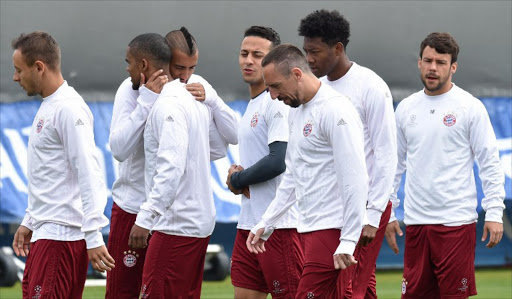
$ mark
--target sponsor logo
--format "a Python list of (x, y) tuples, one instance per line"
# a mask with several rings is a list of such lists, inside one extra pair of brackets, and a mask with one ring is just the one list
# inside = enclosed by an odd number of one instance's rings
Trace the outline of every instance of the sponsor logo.
[(347, 123), (345, 122), (344, 119), (341, 118), (337, 124), (337, 126), (344, 125)]
[(174, 120), (170, 114), (165, 120), (165, 121), (170, 122), (174, 122)]
[(77, 126), (84, 125), (83, 121), (80, 119), (78, 119), (75, 124), (75, 126)]
[(258, 119), (259, 113), (257, 112), (255, 112), (251, 120), (250, 125), (250, 126), (254, 128), (258, 123)]
[(308, 137), (311, 133), (313, 129), (313, 124), (311, 122), (307, 122), (304, 127), (303, 130), (303, 135), (306, 137)]
[(147, 286), (145, 283), (142, 287), (141, 297), (142, 299), (147, 298), (148, 298), (148, 295), (146, 294)]
[(39, 133), (40, 133), (44, 125), (44, 119), (40, 119), (37, 124), (36, 128), (36, 132)]
[(450, 127), (456, 124), (456, 118), (453, 114), (449, 113), (450, 114), (445, 115), (443, 119), (444, 126), (445, 125), (449, 127)]
[(283, 118), (283, 115), (278, 111), (279, 112), (275, 113), (274, 118)]
[(406, 288), (408, 283), (406, 279), (404, 277), (402, 280), (402, 289), (401, 287), (402, 294), (405, 294), (406, 292)]
[(430, 112), (430, 114), (434, 114), (435, 113), (435, 109), (431, 109)]
[(137, 261), (137, 258), (140, 256), (135, 251), (127, 250), (129, 251), (124, 251), (124, 253), (123, 262), (125, 266), (130, 268), (136, 265)]

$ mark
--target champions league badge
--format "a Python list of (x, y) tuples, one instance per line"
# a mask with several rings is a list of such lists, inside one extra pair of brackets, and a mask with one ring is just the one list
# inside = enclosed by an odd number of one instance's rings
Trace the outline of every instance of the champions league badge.
[(258, 118), (259, 114), (257, 111), (253, 116), (250, 123), (250, 126), (254, 128), (254, 126), (255, 128), (258, 122)]
[(135, 251), (127, 250), (129, 251), (124, 251), (124, 253), (123, 262), (125, 266), (130, 268), (136, 265), (137, 261), (137, 257), (139, 257), (139, 253), (138, 255)]
[(307, 122), (304, 127), (303, 129), (303, 133), (304, 137), (308, 137), (311, 133), (313, 128), (313, 124), (311, 122)]
[(452, 113), (451, 115), (450, 113), (445, 116), (444, 115), (443, 121), (444, 125), (450, 127), (456, 124), (456, 118)]
[(36, 131), (38, 133), (40, 133), (44, 125), (44, 119), (40, 119), (38, 123), (37, 122)]

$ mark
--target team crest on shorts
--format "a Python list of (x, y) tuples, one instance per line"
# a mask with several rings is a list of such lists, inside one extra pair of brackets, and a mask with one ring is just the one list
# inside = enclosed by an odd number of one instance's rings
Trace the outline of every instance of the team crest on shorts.
[(313, 129), (313, 125), (311, 121), (308, 121), (305, 125), (303, 129), (303, 133), (304, 137), (308, 137), (311, 133)]
[(457, 290), (463, 291), (461, 292), (465, 292), (468, 288), (468, 284), (467, 286), (468, 280), (465, 278), (464, 277), (461, 281), (461, 285), (463, 285)]
[(444, 126), (445, 125), (449, 127), (450, 127), (456, 124), (456, 118), (453, 114), (449, 113), (450, 114), (445, 115), (443, 119)]
[(36, 128), (36, 132), (39, 133), (40, 133), (44, 125), (44, 119), (40, 119), (37, 124)]
[(405, 294), (406, 292), (406, 288), (408, 283), (406, 279), (404, 277), (402, 280), (402, 289), (401, 287), (402, 294)]
[(127, 250), (129, 251), (124, 251), (124, 253), (123, 262), (126, 267), (130, 267), (130, 268), (136, 265), (137, 261), (137, 258), (140, 256), (135, 251)]
[(251, 120), (250, 125), (250, 126), (254, 128), (258, 123), (258, 119), (259, 113), (257, 112), (255, 112)]
[(280, 282), (278, 280), (274, 280), (273, 283), (274, 290), (272, 292), (275, 294), (280, 294), (284, 292), (286, 290), (281, 288), (280, 287)]

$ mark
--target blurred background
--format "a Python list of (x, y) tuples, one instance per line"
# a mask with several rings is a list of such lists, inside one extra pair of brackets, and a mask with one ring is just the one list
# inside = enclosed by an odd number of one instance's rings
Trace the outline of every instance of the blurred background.
[[(106, 188), (111, 195), (111, 186), (117, 175), (117, 162), (112, 158), (108, 145), (108, 138), (114, 95), (119, 85), (127, 76), (124, 59), (127, 45), (137, 34), (152, 32), (164, 34), (185, 25), (197, 40), (200, 55), (196, 72), (209, 81), (224, 100), (241, 115), (245, 110), (249, 96), (247, 86), (241, 78), (238, 63), (238, 52), (244, 30), (252, 25), (271, 26), (281, 35), (281, 40), (302, 47), (302, 38), (296, 33), (300, 20), (315, 9), (338, 9), (351, 24), (351, 35), (347, 50), (350, 59), (373, 70), (385, 80), (391, 89), (396, 106), (403, 98), (422, 88), (417, 67), (420, 41), (430, 32), (445, 31), (454, 35), (461, 48), (458, 61), (459, 65), (453, 80), (459, 86), (481, 99), (489, 112), (498, 140), (501, 157), (506, 176), (507, 206), (504, 217), (505, 231), (504, 239), (494, 250), (485, 249), (485, 243), (477, 242), (476, 266), (508, 266), (512, 265), (512, 121), (512, 1), (141, 1), (2, 1), (0, 3), (0, 155), (0, 246), (10, 246), (12, 237), (23, 216), (27, 204), (26, 151), (29, 130), (41, 99), (27, 97), (19, 85), (12, 81), (13, 70), (11, 40), (20, 34), (38, 30), (50, 32), (61, 46), (63, 75), (70, 85), (76, 88), (90, 106), (95, 118), (95, 130), (97, 149), (103, 154)], [(217, 225), (210, 242), (223, 245), (225, 252), (230, 255), (235, 234), (240, 198), (231, 194), (224, 183), (229, 165), (238, 162), (238, 149), (234, 145), (226, 158), (212, 163), (212, 179), (217, 211)], [(398, 241), (402, 253), (394, 256), (387, 244), (383, 244), (377, 265), (379, 269), (394, 269), (403, 267), (403, 238)], [(483, 213), (479, 204), (478, 237), (483, 224)], [(479, 200), (484, 196), (477, 176)], [(105, 212), (109, 217), (112, 202), (111, 196)], [(403, 221), (403, 209), (396, 214)], [(403, 188), (399, 194), (403, 197)]]

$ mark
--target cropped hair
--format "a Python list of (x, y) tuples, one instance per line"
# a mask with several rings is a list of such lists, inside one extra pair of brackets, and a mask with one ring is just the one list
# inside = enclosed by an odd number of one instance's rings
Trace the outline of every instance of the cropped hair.
[(456, 41), (450, 33), (433, 32), (428, 35), (422, 42), (420, 48), (420, 58), (422, 58), (423, 53), (424, 49), (428, 46), (434, 49), (441, 54), (451, 54), (451, 64), (456, 63), (459, 51), (459, 47)]
[(273, 48), (281, 44), (280, 36), (279, 35), (276, 31), (269, 27), (259, 26), (252, 26), (246, 30), (244, 34), (244, 37), (250, 36), (254, 36), (263, 38), (269, 40), (271, 43), (271, 48)]
[(33, 66), (36, 61), (41, 61), (47, 65), (49, 69), (56, 71), (60, 71), (61, 55), (61, 51), (59, 45), (51, 35), (45, 32), (40, 31), (36, 31), (31, 33), (23, 34), (13, 40), (11, 44), (13, 49), (20, 51), (25, 62), (29, 66)]
[(287, 77), (290, 75), (293, 68), (298, 68), (302, 71), (306, 73), (311, 73), (311, 70), (305, 57), (300, 49), (295, 46), (291, 44), (281, 44), (272, 49), (268, 54), (266, 54), (262, 61), (262, 68), (270, 64), (275, 64), (276, 70), (280, 72), (283, 75)]
[(155, 63), (155, 67), (161, 67), (169, 64), (171, 57), (171, 51), (167, 42), (165, 38), (158, 34), (154, 33), (148, 33), (139, 35), (132, 40), (129, 44), (130, 51), (132, 55), (138, 59), (145, 59), (153, 61)]
[(309, 38), (315, 38), (319, 37), (322, 41), (330, 46), (332, 46), (339, 42), (343, 44), (344, 48), (346, 48), (349, 42), (350, 32), (350, 24), (337, 10), (329, 11), (323, 9), (321, 10), (317, 10), (311, 13), (301, 20), (298, 30), (300, 35)]

